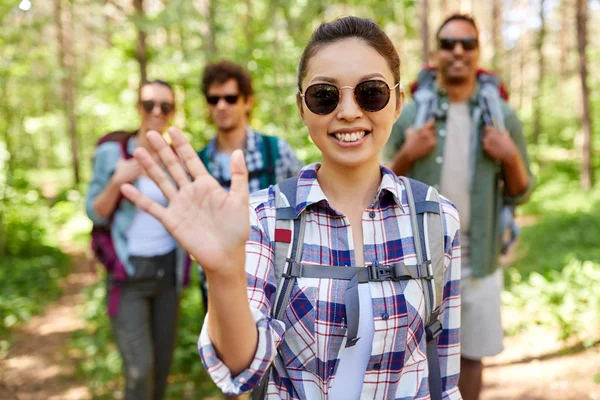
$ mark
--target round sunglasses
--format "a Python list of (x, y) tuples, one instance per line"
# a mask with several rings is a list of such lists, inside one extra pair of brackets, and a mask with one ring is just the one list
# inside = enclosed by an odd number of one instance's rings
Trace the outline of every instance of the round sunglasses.
[(355, 87), (347, 86), (339, 88), (332, 84), (322, 83), (313, 84), (306, 88), (304, 94), (299, 93), (304, 100), (308, 109), (315, 114), (320, 115), (325, 115), (334, 111), (341, 100), (341, 95), (340, 93), (342, 89), (353, 89), (354, 96), (357, 103), (362, 109), (368, 112), (376, 112), (381, 110), (387, 106), (390, 98), (391, 91), (397, 88), (400, 84), (400, 81), (391, 89), (386, 82), (381, 80), (368, 80), (359, 83)]
[(146, 100), (140, 102), (145, 112), (149, 114), (153, 111), (154, 107), (158, 104), (163, 115), (167, 115), (171, 113), (174, 109), (175, 108), (174, 104), (166, 102), (162, 102), (158, 103), (153, 100)]

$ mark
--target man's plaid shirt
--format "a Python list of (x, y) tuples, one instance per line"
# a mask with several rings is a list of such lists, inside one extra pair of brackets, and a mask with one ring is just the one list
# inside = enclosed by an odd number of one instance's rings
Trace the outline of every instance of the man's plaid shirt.
[[(258, 345), (254, 359), (248, 368), (233, 379), (228, 368), (217, 358), (205, 324), (199, 339), (199, 351), (206, 369), (218, 387), (226, 393), (236, 394), (254, 389), (272, 361), (275, 365), (270, 374), (267, 398), (272, 399), (327, 399), (346, 340), (346, 311), (342, 297), (348, 281), (308, 278), (298, 278), (282, 321), (269, 317), (276, 290), (273, 263), (274, 254), (275, 206), (274, 190), (270, 188), (254, 194), (250, 202), (251, 233), (246, 248), (246, 267), (249, 303), (258, 331)], [(429, 399), (428, 370), (424, 324), (425, 300), (420, 280), (368, 282), (372, 298), (374, 322), (374, 336), (371, 356), (364, 379), (361, 399)], [(382, 181), (372, 205), (364, 211), (362, 223), (366, 263), (392, 264), (403, 261), (407, 264), (417, 264), (407, 199), (404, 184), (390, 171), (382, 166)], [(348, 219), (330, 206), (316, 178), (317, 164), (311, 164), (301, 171), (298, 183), (296, 212), (307, 212), (307, 223), (301, 261), (306, 264), (355, 266), (352, 232)], [(460, 253), (458, 212), (450, 202), (442, 197), (445, 236), (444, 287), (440, 318), (444, 328), (438, 340), (444, 399), (461, 399), (457, 386), (460, 361), (460, 333)]]
[[(303, 164), (299, 161), (290, 145), (283, 138), (277, 138), (278, 157), (275, 163), (275, 177), (277, 182), (293, 176), (297, 175)], [(255, 171), (262, 171), (267, 167), (263, 165), (262, 142), (264, 139), (262, 135), (254, 131), (251, 127), (247, 127), (246, 132), (246, 143), (243, 150), (247, 169), (250, 174)], [(217, 150), (215, 137), (206, 146), (207, 155), (211, 164), (209, 168), (213, 177), (219, 181), (222, 179), (222, 171), (214, 161), (214, 157)], [(250, 193), (264, 189), (261, 184), (259, 175), (249, 179), (249, 187)]]

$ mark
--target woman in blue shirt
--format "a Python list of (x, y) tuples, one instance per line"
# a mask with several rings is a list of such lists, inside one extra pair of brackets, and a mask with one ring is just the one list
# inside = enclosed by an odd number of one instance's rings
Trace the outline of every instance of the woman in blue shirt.
[(136, 132), (107, 135), (95, 151), (93, 175), (86, 198), (86, 211), (95, 226), (109, 226), (113, 247), (120, 263), (119, 272), (124, 270), (124, 278), (118, 279), (117, 271), (109, 271), (107, 289), (109, 314), (114, 336), (123, 360), (125, 379), (125, 400), (159, 400), (164, 398), (165, 390), (173, 353), (179, 305), (179, 293), (187, 274), (186, 256), (173, 237), (155, 217), (140, 209), (122, 197), (119, 188), (126, 183), (131, 184), (158, 204), (167, 206), (168, 202), (158, 187), (147, 175), (136, 159), (128, 156), (137, 148), (144, 148), (156, 160), (158, 156), (149, 143), (145, 134), (149, 131), (163, 132), (172, 120), (175, 112), (175, 101), (173, 88), (165, 81), (152, 81), (141, 85), (137, 107), (141, 120), (140, 128)]

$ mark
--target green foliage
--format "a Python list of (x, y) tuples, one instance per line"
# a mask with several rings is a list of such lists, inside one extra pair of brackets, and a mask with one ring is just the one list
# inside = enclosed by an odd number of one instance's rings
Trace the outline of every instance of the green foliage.
[(506, 291), (503, 298), (506, 307), (521, 317), (508, 330), (514, 333), (532, 324), (544, 324), (554, 329), (558, 337), (565, 340), (572, 338), (583, 340), (596, 340), (600, 318), (600, 294), (596, 286), (600, 279), (600, 248), (597, 241), (600, 236), (600, 188), (587, 193), (580, 189), (576, 180), (577, 173), (574, 161), (545, 162), (539, 176), (540, 184), (529, 203), (520, 212), (535, 216), (535, 223), (523, 228), (516, 261), (506, 272)]
[[(23, 188), (5, 186), (0, 198), (0, 280), (2, 287), (0, 294), (0, 337), (6, 337), (8, 329), (21, 322), (27, 321), (31, 316), (42, 311), (46, 304), (60, 295), (59, 279), (70, 271), (70, 259), (57, 248), (56, 237), (57, 227), (50, 216), (51, 209), (45, 200), (41, 198), (39, 191), (26, 187), (23, 182)], [(6, 341), (0, 344), (0, 352), (8, 346)]]

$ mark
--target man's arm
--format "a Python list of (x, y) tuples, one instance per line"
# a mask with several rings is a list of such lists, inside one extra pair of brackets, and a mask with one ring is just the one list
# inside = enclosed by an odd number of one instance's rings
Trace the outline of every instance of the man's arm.
[(496, 129), (491, 127), (487, 127), (483, 139), (483, 149), (494, 158), (502, 162), (506, 191), (505, 197), (512, 203), (519, 204), (526, 201), (534, 187), (534, 180), (530, 168), (525, 139), (522, 130), (522, 125), (514, 111), (510, 110), (505, 119), (506, 127), (509, 135)]

